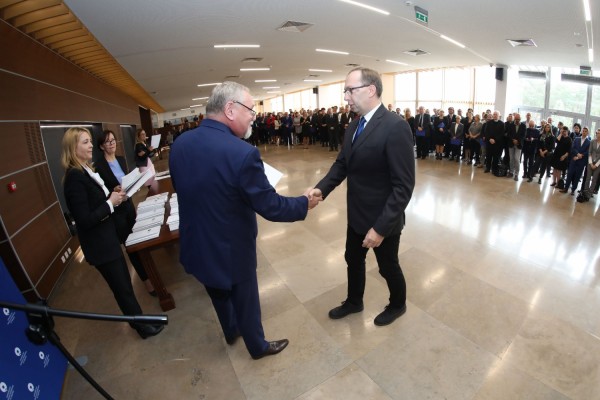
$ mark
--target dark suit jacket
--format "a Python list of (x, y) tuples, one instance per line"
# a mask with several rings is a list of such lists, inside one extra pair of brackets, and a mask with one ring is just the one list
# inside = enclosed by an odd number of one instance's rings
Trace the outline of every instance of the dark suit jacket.
[(349, 124), (350, 122), (351, 116), (350, 118), (350, 113), (346, 114), (347, 113), (341, 113), (340, 122), (340, 128), (343, 134), (346, 128), (345, 125)]
[(407, 122), (394, 113), (389, 112), (381, 104), (353, 145), (352, 138), (359, 122), (358, 118), (351, 123), (345, 133), (344, 143), (338, 157), (325, 177), (315, 186), (322, 191), (324, 198), (347, 177), (347, 209), (349, 226), (359, 234), (366, 234), (372, 227), (379, 234), (385, 237), (400, 233), (405, 223), (404, 211), (410, 201), (415, 183), (415, 164), (414, 160), (412, 132)]
[(458, 128), (456, 128), (456, 122), (453, 122), (450, 127), (449, 132), (451, 141), (453, 139), (457, 139), (462, 140), (464, 136), (464, 125), (461, 123), (458, 124)]
[[(124, 243), (131, 232), (136, 219), (136, 210), (131, 199), (128, 200), (117, 207), (116, 207), (113, 216), (120, 241)], [(109, 191), (120, 185), (118, 181), (105, 158), (102, 157), (94, 163), (97, 172), (105, 183), (105, 185)], [(126, 160), (122, 157), (118, 156), (117, 159), (121, 168), (126, 175), (128, 172), (126, 165)]]
[(71, 168), (66, 171), (64, 182), (64, 194), (68, 208), (75, 221), (77, 232), (85, 258), (91, 265), (101, 265), (117, 259), (123, 255), (115, 224), (110, 212), (110, 207), (106, 202), (107, 198), (102, 189), (94, 179), (90, 177), (86, 171)]
[(308, 209), (308, 200), (305, 196), (285, 197), (278, 195), (267, 179), (259, 152), (256, 148), (235, 136), (227, 126), (217, 121), (205, 118), (198, 127), (180, 138), (172, 147), (169, 159), (171, 179), (178, 196), (180, 223), (180, 260), (186, 271), (208, 286), (223, 289), (231, 289), (232, 285), (252, 278), (256, 273), (257, 262), (256, 251), (257, 221), (256, 212), (269, 221), (290, 222), (305, 219)]
[(414, 131), (416, 134), (419, 130), (419, 127), (422, 127), (426, 137), (429, 137), (431, 133), (430, 131), (431, 125), (431, 118), (429, 114), (424, 113), (421, 117), (421, 114), (417, 114), (414, 119)]

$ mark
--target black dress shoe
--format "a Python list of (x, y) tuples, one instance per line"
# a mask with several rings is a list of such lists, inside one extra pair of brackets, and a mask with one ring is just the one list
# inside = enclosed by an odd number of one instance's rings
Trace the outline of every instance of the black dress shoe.
[(391, 324), (395, 320), (406, 312), (407, 307), (405, 305), (399, 308), (389, 305), (385, 307), (383, 312), (378, 315), (374, 320), (374, 324), (378, 326), (383, 326)]
[(141, 324), (137, 324), (133, 326), (135, 327), (134, 328), (142, 339), (145, 339), (149, 337), (154, 336), (158, 334), (164, 329), (164, 325), (155, 325)]
[(352, 313), (355, 313), (363, 311), (365, 305), (356, 305), (348, 301), (344, 301), (341, 306), (336, 307), (329, 311), (329, 317), (332, 319), (340, 319)]
[(261, 354), (257, 356), (252, 356), (253, 359), (257, 360), (262, 358), (266, 356), (278, 354), (279, 353), (285, 349), (289, 343), (288, 339), (283, 339), (281, 340), (280, 340), (268, 342), (268, 346), (266, 350)]

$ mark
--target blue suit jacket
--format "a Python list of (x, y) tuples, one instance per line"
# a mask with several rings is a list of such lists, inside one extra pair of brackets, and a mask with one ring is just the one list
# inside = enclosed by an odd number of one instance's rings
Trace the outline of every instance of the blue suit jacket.
[(269, 221), (290, 222), (305, 219), (308, 209), (308, 200), (305, 196), (285, 197), (278, 195), (268, 182), (258, 150), (234, 135), (226, 125), (212, 119), (204, 119), (199, 127), (180, 136), (172, 147), (169, 160), (171, 177), (178, 197), (180, 221), (180, 261), (187, 271), (207, 286), (229, 290), (232, 285), (246, 280), (256, 273), (256, 243), (257, 229), (256, 212)]

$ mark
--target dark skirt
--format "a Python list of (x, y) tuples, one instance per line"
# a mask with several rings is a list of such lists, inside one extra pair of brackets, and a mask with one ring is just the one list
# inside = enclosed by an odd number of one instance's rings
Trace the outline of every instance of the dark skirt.
[(568, 168), (569, 160), (569, 156), (567, 156), (564, 160), (560, 160), (561, 155), (559, 155), (555, 152), (552, 156), (550, 164), (554, 169), (562, 171), (566, 171)]

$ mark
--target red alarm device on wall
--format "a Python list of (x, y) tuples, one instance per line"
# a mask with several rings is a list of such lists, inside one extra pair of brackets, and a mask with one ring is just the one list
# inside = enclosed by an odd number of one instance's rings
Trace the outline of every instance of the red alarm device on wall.
[(7, 184), (9, 192), (16, 192), (17, 188), (16, 182), (13, 181)]

